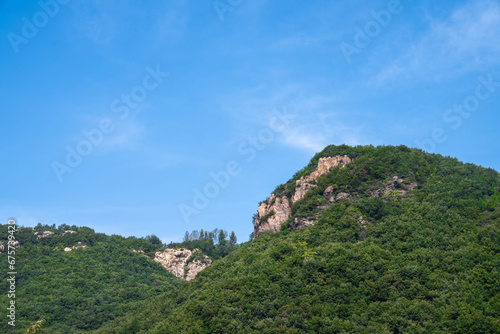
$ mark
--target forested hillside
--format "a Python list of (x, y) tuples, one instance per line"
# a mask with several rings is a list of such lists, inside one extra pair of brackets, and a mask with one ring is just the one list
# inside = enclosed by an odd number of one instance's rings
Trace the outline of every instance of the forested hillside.
[[(191, 261), (198, 257), (208, 256), (213, 260), (222, 258), (238, 247), (235, 234), (219, 229), (209, 232), (198, 231), (186, 232), (185, 240), (181, 243), (171, 243), (166, 247), (157, 236), (153, 235), (143, 238), (131, 237), (125, 238), (118, 235), (108, 236), (86, 227), (69, 226), (65, 224), (59, 226), (38, 224), (35, 228), (22, 227), (13, 233), (14, 239), (16, 282), (15, 299), (9, 298), (6, 293), (0, 295), (0, 304), (7, 305), (11, 299), (16, 301), (16, 329), (3, 320), (0, 324), (0, 333), (22, 333), (31, 324), (42, 318), (41, 333), (79, 333), (99, 328), (109, 321), (145, 306), (149, 301), (167, 291), (184, 283), (181, 279), (175, 277), (159, 264), (153, 261), (156, 252), (169, 248), (200, 249), (187, 261)], [(0, 225), (0, 235), (5, 236), (4, 240), (0, 239), (0, 267), (6, 275), (8, 271), (8, 225)], [(9, 291), (9, 282), (4, 278), (0, 284), (2, 291)]]
[(213, 231), (202, 230), (194, 230), (190, 233), (186, 231), (183, 242), (177, 243), (172, 242), (167, 245), (167, 248), (186, 248), (192, 250), (197, 249), (214, 260), (223, 258), (238, 247), (237, 242), (237, 238), (233, 230), (230, 234), (224, 230), (215, 228)]
[[(265, 232), (204, 270), (192, 281), (167, 291), (157, 298), (104, 326), (94, 333), (461, 333), (500, 333), (500, 209), (499, 196), (500, 176), (498, 172), (407, 147), (330, 146), (313, 158), (308, 166), (275, 190), (275, 196), (285, 196), (291, 203), (291, 215), (278, 233)], [(303, 198), (292, 204), (291, 198), (298, 179), (313, 172), (321, 157), (346, 156), (353, 162), (331, 169), (327, 174), (317, 178)], [(305, 227), (296, 224), (305, 218), (312, 225)]]
[[(22, 333), (25, 328), (42, 316), (45, 321), (43, 325), (43, 333), (78, 333), (86, 330), (98, 328), (108, 321), (145, 305), (147, 301), (161, 293), (180, 285), (182, 281), (176, 278), (158, 264), (130, 250), (141, 249), (150, 254), (163, 247), (161, 241), (155, 236), (140, 239), (135, 237), (125, 238), (117, 235), (109, 236), (94, 232), (91, 228), (62, 225), (58, 227), (39, 224), (36, 229), (28, 228), (20, 228), (14, 235), (19, 244), (16, 248), (16, 329), (12, 328), (3, 320), (0, 325), (0, 333)], [(0, 254), (0, 270), (5, 274), (9, 271), (7, 267), (7, 252)], [(0, 297), (0, 305), (6, 305), (10, 300), (5, 292)], [(8, 282), (4, 277), (0, 284), (2, 291), (8, 291)], [(7, 225), (0, 225), (0, 235), (7, 236)], [(7, 244), (5, 239), (2, 244)]]

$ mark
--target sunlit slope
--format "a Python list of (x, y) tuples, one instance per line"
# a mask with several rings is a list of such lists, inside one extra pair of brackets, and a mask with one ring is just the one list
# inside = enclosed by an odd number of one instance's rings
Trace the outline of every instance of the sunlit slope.
[[(201, 272), (196, 279), (162, 295), (141, 310), (133, 312), (108, 324), (95, 333), (496, 333), (500, 331), (500, 232), (499, 175), (496, 171), (403, 147), (362, 147), (330, 146), (313, 158), (309, 166), (295, 175), (288, 183), (277, 188), (275, 194), (291, 196), (290, 188), (298, 178), (311, 172), (321, 157), (345, 155), (354, 160), (342, 168), (335, 168), (315, 181), (316, 186), (291, 207), (292, 216), (278, 233), (266, 232)], [(381, 192), (396, 176), (407, 184), (416, 183), (419, 187), (403, 192), (393, 191)], [(290, 228), (295, 218), (307, 218), (316, 224), (291, 232)], [(329, 186), (334, 186), (336, 192), (351, 195), (331, 202), (324, 194)]]

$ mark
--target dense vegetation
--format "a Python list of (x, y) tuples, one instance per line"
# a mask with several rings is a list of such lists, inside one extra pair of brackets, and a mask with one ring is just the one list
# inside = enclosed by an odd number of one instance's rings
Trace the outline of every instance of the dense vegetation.
[(186, 248), (191, 250), (198, 249), (204, 254), (208, 256), (213, 260), (220, 259), (224, 257), (237, 248), (237, 238), (233, 230), (228, 238), (228, 232), (222, 229), (215, 229), (212, 231), (205, 231), (202, 229), (201, 231), (193, 230), (190, 234), (187, 230), (182, 243), (175, 243), (171, 242), (166, 248)]
[[(346, 155), (356, 160), (342, 168), (335, 168), (328, 174), (316, 180), (317, 187), (292, 206), (292, 217), (282, 231), (275, 234), (266, 232), (253, 241), (244, 244), (200, 273), (195, 280), (168, 291), (139, 309), (104, 326), (94, 333), (399, 333), (500, 333), (500, 210), (499, 195), (500, 176), (496, 171), (462, 163), (452, 158), (429, 154), (405, 147), (364, 147), (330, 146), (311, 160), (310, 164), (290, 181), (276, 189), (277, 194), (292, 197), (296, 179), (313, 171), (320, 157)], [(395, 175), (405, 181), (398, 186), (408, 190), (408, 185), (416, 183), (418, 188), (399, 193), (395, 190), (378, 197), (372, 194), (385, 187)], [(294, 218), (316, 219), (317, 225), (291, 232), (289, 228)], [(330, 203), (323, 193), (331, 185), (335, 194), (345, 193), (350, 197)]]
[[(16, 328), (11, 328), (4, 319), (0, 323), (0, 333), (20, 333), (43, 315), (42, 333), (78, 333), (99, 327), (108, 321), (145, 306), (148, 301), (160, 294), (184, 283), (168, 272), (158, 264), (137, 253), (133, 253), (130, 249), (141, 249), (150, 254), (164, 246), (155, 235), (144, 238), (113, 236), (95, 233), (91, 228), (62, 225), (58, 227), (39, 224), (36, 229), (21, 228), (15, 234), (16, 239), (20, 244), (16, 252)], [(7, 297), (8, 283), (3, 275), (0, 284), (0, 305), (5, 306), (11, 300)], [(7, 272), (7, 253), (3, 252), (0, 256), (0, 269), (4, 276)], [(40, 239), (33, 233), (50, 230), (54, 235)], [(78, 242), (89, 247), (84, 249), (74, 249), (69, 252), (63, 251), (64, 247), (79, 246)], [(0, 236), (7, 236), (7, 225), (0, 225)], [(76, 232), (63, 234), (69, 230)]]

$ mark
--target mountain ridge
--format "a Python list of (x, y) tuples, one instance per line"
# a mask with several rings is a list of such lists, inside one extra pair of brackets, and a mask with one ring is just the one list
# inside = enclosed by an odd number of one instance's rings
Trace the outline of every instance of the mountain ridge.
[[(272, 206), (272, 201), (285, 197), (290, 208), (290, 216), (275, 230), (263, 231), (223, 259), (214, 262), (188, 284), (159, 296), (150, 307), (109, 324), (94, 333), (400, 333), (497, 333), (500, 329), (500, 285), (500, 208), (498, 195), (500, 176), (496, 171), (460, 162), (456, 159), (428, 153), (402, 146), (335, 146), (331, 145), (313, 157), (308, 165), (297, 173), (285, 184), (279, 185), (265, 204)], [(334, 168), (317, 178), (302, 198), (291, 204), (297, 181), (314, 172), (321, 158), (345, 156), (352, 160), (342, 168)]]
[[(142, 239), (99, 235), (87, 228), (76, 229), (76, 233), (57, 231), (52, 236), (39, 229), (38, 236), (22, 227), (19, 231), (21, 249), (35, 258), (21, 272), (32, 274), (21, 279), (22, 296), (29, 292), (36, 303), (23, 299), (24, 307), (18, 314), (34, 321), (45, 311), (48, 317), (42, 333), (166, 333), (484, 333), (500, 332), (500, 174), (493, 170), (404, 146), (331, 146), (315, 155), (307, 166), (296, 173), (284, 184), (279, 185), (263, 203), (268, 209), (277, 203), (287, 208), (287, 217), (267, 230), (261, 229), (247, 242), (237, 245), (235, 235), (220, 230), (187, 232), (183, 243), (168, 245), (168, 248), (199, 249), (213, 258), (213, 262), (188, 282), (175, 277), (151, 260), (163, 247), (155, 237)], [(257, 211), (258, 227), (263, 226), (280, 214), (277, 210)], [(202, 259), (203, 254), (191, 251), (189, 259), (181, 264)], [(79, 277), (75, 267), (86, 268), (85, 276)], [(179, 276), (184, 276), (185, 267), (176, 266)], [(67, 253), (60, 246), (76, 247)], [(62, 312), (58, 305), (64, 305), (68, 312)], [(72, 240), (59, 246), (60, 240)], [(298, 188), (300, 195), (293, 201)]]

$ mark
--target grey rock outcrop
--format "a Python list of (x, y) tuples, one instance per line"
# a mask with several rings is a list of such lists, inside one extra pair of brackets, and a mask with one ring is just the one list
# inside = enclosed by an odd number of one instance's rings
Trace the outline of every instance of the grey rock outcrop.
[(294, 203), (303, 198), (308, 191), (317, 185), (310, 183), (315, 180), (321, 176), (329, 173), (331, 168), (339, 166), (342, 168), (348, 163), (353, 161), (347, 156), (336, 156), (334, 157), (330, 157), (320, 158), (317, 166), (315, 170), (310, 174), (302, 177), (296, 181), (296, 185), (295, 192), (292, 198), (292, 202)]
[(325, 197), (329, 197), (333, 194), (334, 188), (333, 186), (328, 186), (330, 187), (327, 187), (323, 193), (324, 198)]
[(293, 231), (306, 227), (310, 226), (315, 225), (316, 221), (313, 220), (309, 220), (305, 218), (299, 218), (301, 219), (295, 218), (291, 224), (290, 225), (290, 229)]
[(383, 198), (391, 196), (393, 197), (397, 196), (401, 196), (405, 195), (408, 191), (416, 189), (418, 187), (417, 183), (412, 182), (408, 184), (404, 183), (405, 179), (395, 176), (386, 183), (384, 188), (378, 189), (371, 193), (371, 197), (379, 198)]
[(290, 216), (291, 211), (288, 199), (286, 196), (276, 198), (273, 193), (269, 198), (267, 202), (271, 204), (266, 204), (266, 202), (261, 203), (257, 210), (258, 214), (254, 220), (254, 239), (262, 233), (266, 231), (271, 231), (275, 232), (279, 231), (282, 224), (287, 221)]
[(352, 196), (348, 193), (342, 192), (337, 194), (336, 199), (338, 201), (342, 199), (351, 199)]
[[(286, 222), (291, 216), (291, 210), (289, 201), (286, 196), (278, 197), (273, 193), (266, 201), (261, 203), (257, 210), (258, 213), (254, 220), (254, 228), (253, 239), (257, 238), (262, 233), (268, 231), (276, 232), (280, 230), (282, 224)], [(339, 166), (342, 169), (346, 164), (353, 161), (349, 157), (345, 156), (324, 157), (319, 159), (316, 169), (308, 175), (302, 177), (296, 181), (295, 191), (291, 198), (292, 204), (304, 198), (307, 192), (317, 186), (312, 182), (320, 177), (329, 173), (331, 168)], [(292, 222), (292, 229), (297, 229), (314, 224), (314, 221), (305, 221), (300, 220)], [(333, 187), (328, 187), (324, 193), (325, 196), (333, 194)]]
[(204, 255), (203, 255), (201, 260), (196, 259), (188, 263), (187, 264), (188, 259), (199, 249), (190, 250), (180, 248), (182, 249), (167, 249), (155, 253), (154, 261), (162, 265), (166, 270), (170, 272), (175, 276), (184, 280), (189, 281), (195, 278), (197, 274), (212, 263), (211, 259)]
[(87, 245), (84, 245), (80, 242), (78, 242), (78, 245), (70, 247), (66, 247), (64, 248), (64, 252), (69, 252), (75, 249), (84, 249), (88, 247)]
[(48, 237), (54, 234), (54, 232), (50, 231), (38, 231), (40, 232), (36, 232), (35, 235), (37, 235), (37, 238), (43, 238)]
[(134, 249), (130, 250), (135, 253), (138, 253), (148, 258), (149, 258), (143, 250), (139, 249), (139, 250)]

